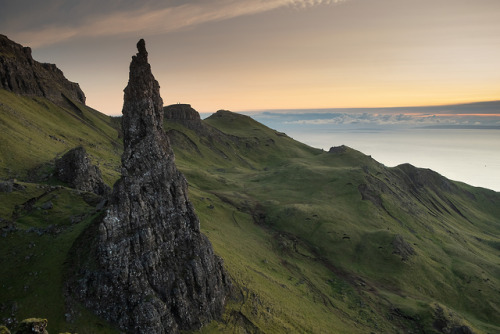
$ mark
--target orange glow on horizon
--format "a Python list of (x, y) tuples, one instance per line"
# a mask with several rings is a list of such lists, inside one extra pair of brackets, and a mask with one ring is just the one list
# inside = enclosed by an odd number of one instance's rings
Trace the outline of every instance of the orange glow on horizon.
[(466, 117), (470, 116), (479, 117), (500, 117), (500, 114), (476, 114), (472, 113), (462, 114), (458, 114), (442, 113), (444, 114), (438, 113), (431, 114), (417, 113), (403, 113), (403, 115), (419, 117), (424, 118), (437, 116), (435, 117)]

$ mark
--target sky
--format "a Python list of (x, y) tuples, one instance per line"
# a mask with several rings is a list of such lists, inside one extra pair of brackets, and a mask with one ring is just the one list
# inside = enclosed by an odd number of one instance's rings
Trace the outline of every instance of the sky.
[(153, 73), (160, 84), (164, 104), (188, 103), (201, 113), (211, 113), (224, 108), (232, 111), (420, 106), (500, 100), (500, 0), (206, 0), (84, 0), (0, 0), (0, 33), (25, 46), (31, 46), (35, 60), (57, 64), (69, 80), (79, 83), (86, 95), (88, 105), (108, 115), (120, 115), (123, 102), (123, 88), (127, 85), (129, 64), (139, 38), (145, 38)]

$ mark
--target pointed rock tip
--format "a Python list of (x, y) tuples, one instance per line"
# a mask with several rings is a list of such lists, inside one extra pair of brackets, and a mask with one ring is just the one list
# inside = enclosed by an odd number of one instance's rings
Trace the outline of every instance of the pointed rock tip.
[(145, 41), (144, 39), (140, 39), (137, 44), (138, 54), (142, 54), (147, 55), (147, 53), (145, 45)]

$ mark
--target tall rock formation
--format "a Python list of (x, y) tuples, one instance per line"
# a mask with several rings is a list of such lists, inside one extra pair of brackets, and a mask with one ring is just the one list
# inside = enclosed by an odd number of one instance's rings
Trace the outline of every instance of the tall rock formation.
[(0, 34), (0, 89), (4, 89), (22, 95), (44, 97), (57, 104), (65, 104), (70, 100), (84, 104), (86, 99), (84, 94), (77, 83), (71, 82), (65, 78), (63, 72), (53, 64), (43, 63), (39, 63), (32, 58), (31, 49), (23, 46), (12, 41), (5, 36)]
[(163, 111), (158, 82), (153, 77), (143, 39), (137, 44), (139, 53), (131, 59), (129, 84), (125, 89), (123, 113), (124, 151), (122, 158), (122, 177), (114, 186), (109, 205), (102, 219), (80, 238), (80, 246), (95, 245), (90, 251), (76, 245), (76, 262), (80, 264), (80, 269), (69, 285), (70, 292), (95, 313), (117, 325), (123, 330), (132, 333), (170, 333), (185, 329), (195, 329), (221, 315), (230, 289), (230, 281), (223, 268), (222, 260), (214, 254), (211, 244), (200, 231), (199, 221), (187, 196), (187, 181), (174, 165), (174, 155), (167, 137), (163, 130)]

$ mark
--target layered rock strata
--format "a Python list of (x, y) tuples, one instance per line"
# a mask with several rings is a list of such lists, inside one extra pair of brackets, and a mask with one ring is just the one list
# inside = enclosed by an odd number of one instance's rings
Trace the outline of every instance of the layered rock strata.
[(69, 287), (78, 299), (100, 316), (118, 325), (121, 329), (131, 333), (173, 333), (186, 329), (196, 329), (222, 314), (226, 298), (230, 289), (230, 282), (220, 258), (214, 254), (211, 244), (200, 231), (199, 221), (187, 196), (187, 181), (176, 168), (172, 149), (163, 128), (163, 103), (159, 93), (159, 85), (152, 75), (143, 39), (137, 45), (139, 53), (132, 58), (128, 85), (125, 89), (123, 113), (124, 152), (122, 156), (122, 178), (115, 184), (110, 203), (101, 221), (93, 227), (98, 237), (89, 243), (95, 245), (89, 253), (81, 249), (78, 262), (83, 264), (77, 276), (77, 283)]

